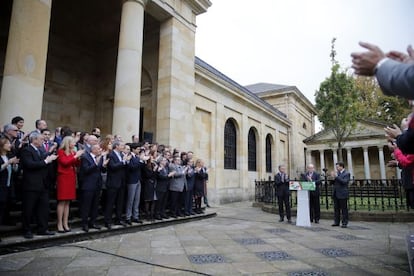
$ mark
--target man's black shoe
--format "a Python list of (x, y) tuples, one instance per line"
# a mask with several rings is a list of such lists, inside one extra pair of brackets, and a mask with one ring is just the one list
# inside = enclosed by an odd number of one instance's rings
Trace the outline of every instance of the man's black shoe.
[(347, 226), (348, 225), (344, 224), (340, 227), (345, 228), (347, 228)]
[(282, 218), (278, 220), (280, 221), (278, 222), (283, 222), (285, 220)]
[(138, 219), (132, 219), (132, 222), (137, 223), (143, 224), (142, 223), (144, 222), (142, 220)]
[(44, 236), (48, 236), (55, 235), (55, 232), (50, 231), (46, 230), (45, 232), (41, 232), (37, 233), (37, 235)]
[(25, 234), (23, 235), (25, 239), (32, 239), (33, 238), (33, 234), (30, 232), (25, 232), (27, 233), (23, 233)]
[(122, 221), (118, 221), (114, 223), (116, 224), (114, 225), (121, 225), (125, 227), (128, 225), (124, 222)]
[(191, 210), (190, 215), (196, 215), (196, 214), (193, 210), (192, 212)]
[(89, 228), (100, 230), (102, 227), (98, 225), (94, 224), (90, 225), (89, 224)]
[(318, 224), (319, 224), (319, 220), (315, 220), (315, 223)]
[(82, 228), (83, 231), (87, 233), (88, 231), (89, 233), (89, 227), (86, 225), (85, 224)]
[(208, 204), (206, 204), (206, 207), (208, 208), (212, 207)]
[(335, 224), (337, 223), (333, 224), (330, 226), (335, 227), (339, 226), (339, 224)]
[(154, 219), (158, 220), (162, 220), (162, 217), (158, 215), (154, 217), (156, 218)]
[(107, 223), (106, 222), (105, 227), (109, 230), (113, 229), (112, 228), (112, 225)]
[(169, 216), (165, 215), (160, 216), (164, 219), (169, 219)]
[(131, 226), (132, 224), (131, 220), (126, 220), (125, 222), (126, 224)]
[(292, 222), (292, 220), (290, 219), (288, 219), (287, 223), (291, 224)]
[(172, 218), (176, 218), (178, 217), (174, 214), (175, 215), (171, 215)]

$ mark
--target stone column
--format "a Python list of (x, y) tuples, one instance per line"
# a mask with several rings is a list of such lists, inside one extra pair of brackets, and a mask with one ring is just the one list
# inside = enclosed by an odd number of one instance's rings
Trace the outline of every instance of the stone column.
[(383, 146), (378, 146), (379, 159), (380, 171), (381, 180), (386, 179), (386, 175), (385, 162), (383, 148)]
[(172, 145), (181, 149), (186, 149), (195, 142), (193, 134), (193, 116), (195, 112), (194, 100), (195, 80), (195, 27), (188, 25), (176, 18), (172, 17), (162, 22), (160, 28), (159, 57), (157, 93), (157, 113), (156, 140), (161, 143)]
[(347, 159), (348, 163), (347, 166), (348, 166), (347, 168), (350, 173), (351, 177), (354, 176), (353, 173), (353, 169), (352, 154), (351, 150), (353, 149), (349, 148), (346, 148), (347, 154)]
[(128, 0), (123, 3), (122, 10), (119, 40), (114, 99), (112, 133), (121, 135), (125, 140), (129, 140), (132, 135), (139, 133), (140, 100), (141, 86), (142, 56), (143, 39), (144, 11), (146, 0)]
[(333, 153), (333, 165), (335, 169), (335, 166), (338, 161), (337, 149), (332, 149)]
[(13, 4), (4, 69), (1, 91), (0, 108), (0, 122), (5, 123), (9, 123), (12, 117), (19, 115), (23, 117), (29, 123), (41, 118), (45, 77), (50, 23), (51, 11), (51, 0), (29, 0), (23, 1), (15, 0)]
[(368, 147), (366, 146), (364, 146), (363, 149), (364, 166), (365, 179), (371, 179), (370, 168), (369, 162)]
[(306, 167), (313, 162), (312, 161), (311, 155), (312, 151), (310, 149), (306, 149), (306, 162), (305, 169), (306, 171)]
[(322, 173), (324, 168), (325, 168), (324, 152), (324, 150), (319, 150), (320, 156), (320, 164), (321, 168), (319, 169), (321, 169), (321, 173)]

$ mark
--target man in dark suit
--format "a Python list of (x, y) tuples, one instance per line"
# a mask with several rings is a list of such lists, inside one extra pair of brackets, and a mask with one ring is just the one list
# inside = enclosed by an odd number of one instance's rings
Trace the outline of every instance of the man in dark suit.
[(330, 176), (334, 178), (333, 189), (333, 196), (332, 194), (334, 205), (334, 224), (331, 226), (340, 226), (340, 214), (342, 214), (342, 228), (346, 228), (349, 220), (348, 215), (348, 207), (349, 189), (348, 187), (350, 179), (350, 173), (345, 170), (344, 162), (337, 162), (336, 165), (336, 171), (337, 172), (333, 171)]
[[(137, 142), (130, 144), (131, 152), (131, 158), (128, 165), (127, 172), (127, 193), (126, 216), (126, 222), (128, 225), (132, 225), (132, 222), (143, 223), (139, 218), (139, 208), (141, 192), (142, 183), (141, 174), (141, 170), (146, 164), (139, 158), (140, 146)], [(130, 219), (132, 215), (132, 220)]]
[(123, 151), (125, 144), (116, 140), (112, 145), (112, 151), (109, 155), (109, 162), (107, 168), (107, 181), (106, 185), (107, 189), (107, 194), (104, 218), (105, 220), (105, 225), (108, 229), (112, 229), (112, 213), (114, 204), (116, 204), (116, 212), (115, 225), (121, 225), (126, 226), (127, 224), (121, 220), (122, 210), (124, 200), (126, 184), (126, 169), (129, 162), (131, 158), (131, 155), (124, 155)]
[(307, 171), (306, 173), (302, 175), (301, 180), (305, 181), (314, 182), (315, 182), (315, 191), (310, 191), (309, 195), (310, 217), (311, 222), (319, 223), (320, 217), (320, 192), (321, 180), (320, 176), (321, 175), (316, 172), (315, 173), (314, 165), (310, 163), (307, 167)]
[(24, 237), (28, 239), (34, 238), (33, 236), (30, 225), (33, 213), (35, 213), (37, 218), (37, 235), (52, 235), (55, 233), (48, 231), (49, 203), (49, 183), (47, 178), (48, 176), (48, 165), (58, 157), (54, 154), (48, 155), (44, 155), (39, 149), (42, 145), (44, 139), (43, 135), (37, 132), (32, 132), (29, 136), (29, 140), (30, 144), (21, 151), (21, 162), (23, 170), (23, 223)]
[(278, 201), (280, 220), (279, 218), (279, 222), (283, 222), (284, 220), (284, 205), (286, 209), (286, 215), (288, 222), (288, 223), (292, 223), (291, 218), (290, 198), (289, 181), (290, 181), (288, 176), (286, 173), (286, 167), (283, 165), (279, 165), (278, 170), (279, 168), (279, 172), (275, 175), (274, 180), (276, 188), (276, 193)]
[[(89, 228), (100, 229), (102, 228), (96, 224), (96, 219), (98, 215), (98, 206), (102, 185), (102, 181), (101, 172), (103, 164), (103, 159), (101, 153), (101, 149), (99, 145), (93, 145), (90, 149), (90, 151), (85, 153), (82, 157), (81, 162), (79, 177), (82, 181), (81, 190), (81, 208), (80, 212), (82, 221), (82, 227), (83, 231), (88, 232)], [(105, 161), (108, 162), (109, 160)]]

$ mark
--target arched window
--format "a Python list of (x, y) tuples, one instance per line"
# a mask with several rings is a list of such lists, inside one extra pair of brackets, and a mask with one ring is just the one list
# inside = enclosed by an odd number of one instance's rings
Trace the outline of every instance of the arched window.
[(224, 168), (227, 169), (236, 169), (236, 147), (237, 137), (236, 128), (232, 120), (228, 119), (225, 124), (224, 133)]
[(256, 137), (255, 132), (253, 128), (250, 128), (248, 135), (248, 170), (251, 171), (255, 171), (257, 170), (256, 161), (257, 156), (256, 155)]
[(307, 129), (307, 127), (306, 123), (303, 123), (302, 127), (304, 128), (302, 129)]
[(266, 137), (265, 145), (266, 161), (266, 172), (271, 173), (272, 171), (272, 139), (270, 134), (269, 133)]

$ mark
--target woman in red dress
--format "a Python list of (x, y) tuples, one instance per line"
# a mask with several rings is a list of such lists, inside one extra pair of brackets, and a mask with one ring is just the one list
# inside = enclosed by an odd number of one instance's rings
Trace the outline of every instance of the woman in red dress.
[(57, 228), (59, 233), (62, 233), (71, 231), (68, 225), (69, 209), (70, 201), (76, 199), (76, 166), (80, 166), (80, 158), (84, 151), (84, 150), (75, 151), (75, 141), (73, 137), (67, 136), (62, 141), (59, 149), (57, 153), (58, 157), (57, 161), (58, 165), (57, 172), (57, 198), (58, 202), (57, 207)]

